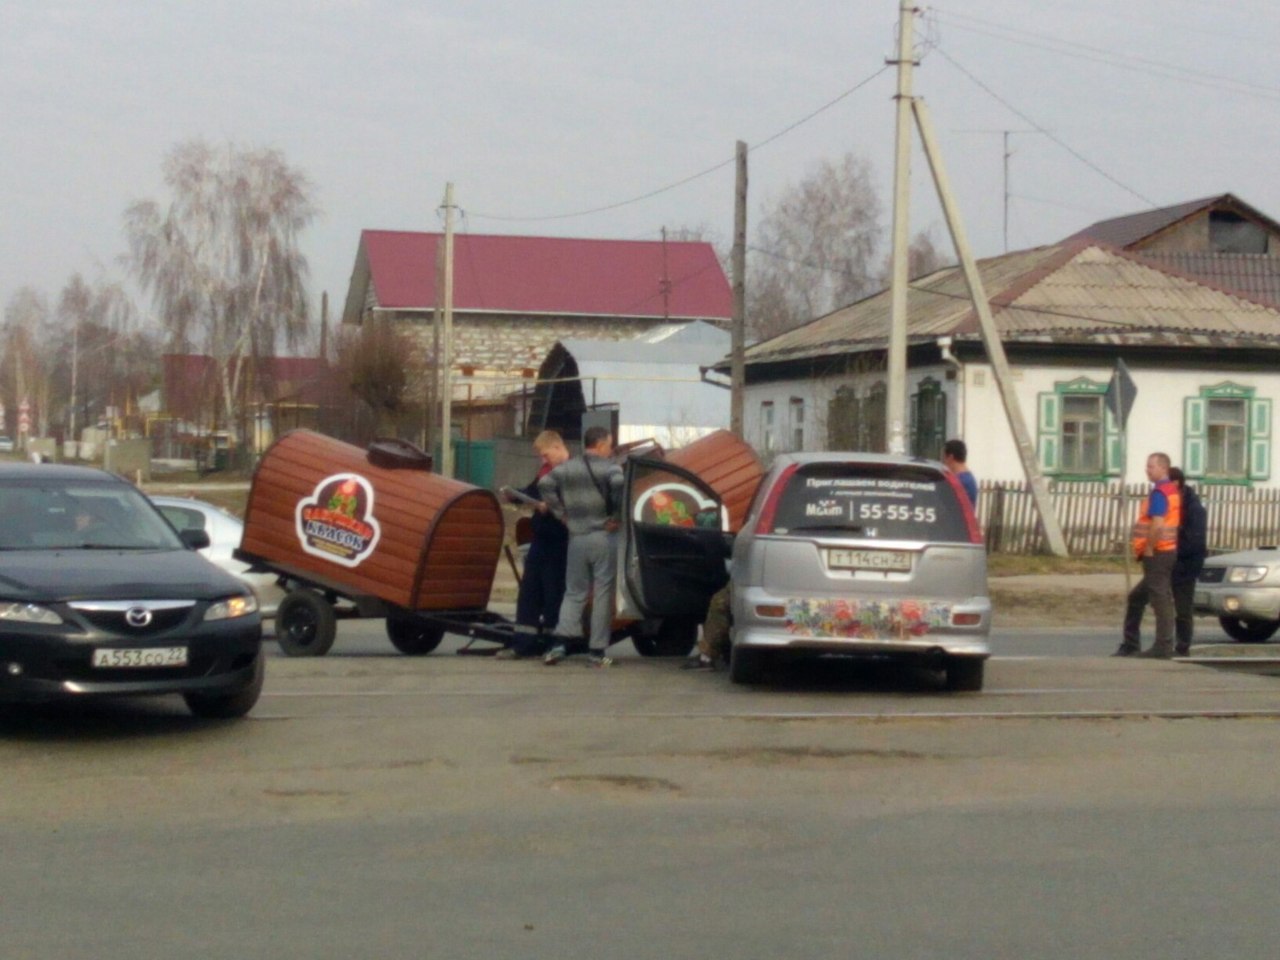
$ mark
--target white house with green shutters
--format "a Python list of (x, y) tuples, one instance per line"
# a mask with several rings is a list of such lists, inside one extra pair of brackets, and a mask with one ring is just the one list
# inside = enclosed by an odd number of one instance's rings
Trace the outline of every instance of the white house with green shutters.
[[(1272, 407), (1280, 393), (1280, 310), (1264, 298), (1232, 292), (1132, 250), (1085, 238), (980, 261), (979, 267), (1010, 364), (1018, 401), (1045, 475), (1058, 483), (1116, 480), (1143, 482), (1146, 455), (1163, 450), (1197, 482), (1255, 487), (1277, 483), (1272, 435)], [(765, 456), (784, 450), (884, 449), (885, 363), (890, 304), (887, 290), (747, 349), (746, 436)], [(1022, 467), (960, 270), (950, 267), (912, 282), (908, 304), (909, 447), (916, 454), (937, 457), (946, 438), (962, 437), (969, 446), (969, 464), (980, 479), (1022, 481)], [(1123, 360), (1139, 391), (1123, 435), (1104, 398), (1117, 360)], [(1280, 258), (1263, 265), (1280, 273)]]

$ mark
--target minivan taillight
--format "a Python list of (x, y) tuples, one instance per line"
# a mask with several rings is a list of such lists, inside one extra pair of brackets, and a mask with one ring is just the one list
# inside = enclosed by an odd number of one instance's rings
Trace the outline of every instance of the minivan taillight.
[(767, 495), (759, 516), (755, 530), (756, 534), (769, 534), (773, 532), (774, 521), (778, 505), (782, 494), (799, 467), (799, 463), (794, 463), (784, 469), (779, 475)]
[(948, 470), (946, 475), (953, 492), (961, 507), (965, 518), (967, 529), (971, 543), (978, 544), (983, 543), (983, 536), (977, 519), (975, 510), (966, 491), (955, 474)]

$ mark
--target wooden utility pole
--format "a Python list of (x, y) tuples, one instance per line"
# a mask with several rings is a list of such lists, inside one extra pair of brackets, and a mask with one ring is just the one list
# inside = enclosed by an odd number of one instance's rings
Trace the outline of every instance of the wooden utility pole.
[(443, 334), (442, 339), (443, 356), (441, 382), (441, 458), (440, 473), (448, 478), (454, 476), (451, 422), (452, 413), (451, 406), (453, 350), (453, 286), (454, 252), (453, 217), (454, 207), (453, 186), (451, 182), (446, 184), (444, 203), (445, 216), (444, 269), (444, 283), (442, 301)]
[(327, 360), (328, 354), (328, 328), (329, 296), (327, 290), (322, 292), (320, 332), (318, 356), (322, 360)]
[(746, 304), (745, 293), (745, 263), (748, 173), (748, 151), (746, 142), (736, 141), (736, 164), (734, 238), (732, 253), (733, 293), (733, 311), (731, 327), (731, 431), (741, 439), (744, 435), (745, 351)]
[(1043, 527), (1050, 551), (1057, 556), (1068, 556), (1064, 537), (1054, 510), (1045, 479), (1040, 471), (1035, 448), (1024, 419), (1003, 345), (990, 310), (989, 302), (954, 201), (950, 186), (934, 136), (925, 103), (918, 99), (913, 101), (912, 108), (925, 152), (957, 255), (960, 260), (974, 309), (978, 317), (983, 341), (1005, 409), (1006, 415)]
[(427, 378), (427, 387), (424, 447), (428, 452), (433, 451), (438, 432), (438, 403), (440, 379), (440, 361), (442, 314), (440, 302), (445, 280), (444, 267), (444, 245), (438, 242), (435, 246), (436, 257), (433, 267), (435, 271), (435, 293), (432, 311), (432, 342), (430, 374)]
[(660, 281), (660, 291), (662, 298), (664, 322), (670, 320), (670, 299), (672, 284), (669, 273), (667, 238), (667, 229), (665, 225), (661, 229), (662, 261), (662, 275)]
[(896, 62), (897, 69), (895, 163), (891, 263), (891, 313), (887, 359), (886, 434), (888, 453), (905, 454), (907, 289), (909, 281), (909, 250), (910, 154), (913, 50), (913, 22), (917, 9), (912, 0), (900, 0), (899, 44)]

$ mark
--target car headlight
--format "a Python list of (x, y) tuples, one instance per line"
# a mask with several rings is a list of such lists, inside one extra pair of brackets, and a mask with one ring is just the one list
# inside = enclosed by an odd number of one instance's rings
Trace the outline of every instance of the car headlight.
[(1233, 567), (1229, 569), (1226, 582), (1235, 583), (1251, 583), (1256, 582), (1264, 578), (1269, 570), (1267, 566), (1246, 566), (1242, 567)]
[(257, 612), (259, 608), (256, 598), (251, 595), (234, 597), (211, 604), (204, 614), (204, 621), (212, 621), (239, 618)]
[(55, 625), (63, 623), (62, 618), (49, 608), (34, 604), (26, 603), (6, 603), (0, 602), (0, 622), (45, 624), (50, 625)]

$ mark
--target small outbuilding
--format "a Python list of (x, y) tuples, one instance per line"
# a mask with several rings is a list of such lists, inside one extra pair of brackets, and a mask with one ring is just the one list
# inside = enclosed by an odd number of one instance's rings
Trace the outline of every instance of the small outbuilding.
[(722, 379), (705, 377), (703, 371), (729, 352), (731, 333), (707, 322), (692, 322), (662, 326), (633, 339), (622, 341), (567, 339), (555, 343), (538, 370), (538, 384), (526, 416), (526, 433), (531, 436), (544, 429), (555, 429), (568, 439), (579, 439), (581, 417), (586, 410), (615, 408), (618, 413), (618, 443), (651, 438), (667, 448), (678, 447), (729, 425), (730, 393)]

